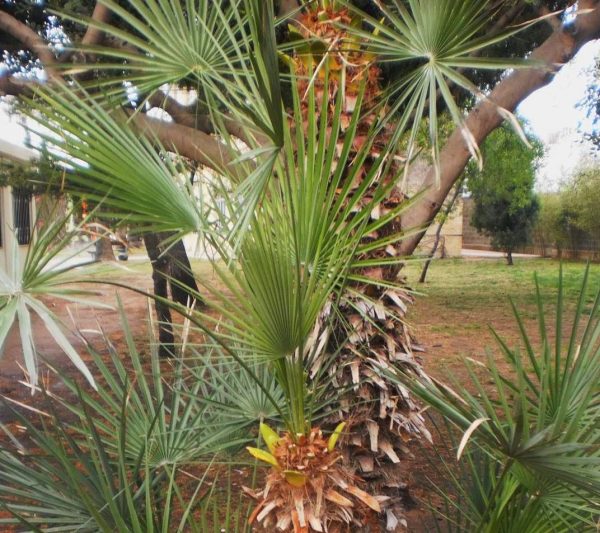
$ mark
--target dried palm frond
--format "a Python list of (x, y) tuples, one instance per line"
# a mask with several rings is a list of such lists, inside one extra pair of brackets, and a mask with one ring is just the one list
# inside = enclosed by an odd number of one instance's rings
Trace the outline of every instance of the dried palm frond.
[(281, 438), (266, 425), (261, 424), (261, 433), (271, 453), (254, 448), (249, 448), (250, 453), (273, 467), (267, 476), (264, 488), (256, 491), (245, 489), (258, 503), (249, 519), (249, 523), (257, 523), (265, 530), (292, 531), (296, 533), (353, 530), (376, 520), (376, 513), (381, 511), (381, 503), (385, 498), (372, 496), (357, 486), (364, 482), (342, 465), (342, 454), (334, 448), (344, 426), (342, 422), (327, 440), (319, 428), (312, 428), (308, 435), (292, 435), (286, 432)]

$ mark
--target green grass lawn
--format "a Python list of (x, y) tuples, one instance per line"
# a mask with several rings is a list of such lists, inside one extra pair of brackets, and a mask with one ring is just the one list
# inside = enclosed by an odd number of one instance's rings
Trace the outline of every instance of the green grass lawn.
[[(468, 357), (483, 361), (488, 350), (499, 355), (497, 343), (492, 334), (492, 329), (511, 346), (521, 345), (518, 326), (509, 301), (514, 302), (527, 330), (537, 347), (538, 330), (534, 275), (538, 277), (540, 288), (544, 298), (544, 315), (549, 334), (554, 335), (560, 261), (548, 259), (517, 259), (514, 266), (509, 266), (501, 259), (468, 259), (436, 260), (431, 266), (426, 284), (417, 283), (423, 262), (411, 262), (405, 270), (409, 284), (420, 293), (406, 315), (417, 340), (426, 349), (423, 359), (429, 372), (445, 379), (450, 372), (458, 376), (464, 373), (463, 358)], [(585, 262), (563, 262), (564, 309), (562, 324), (563, 338), (567, 341), (586, 266)], [(600, 287), (600, 265), (592, 264), (586, 297), (586, 309), (590, 308)]]
[[(419, 284), (418, 280), (422, 267), (422, 262), (411, 262), (406, 269), (408, 280), (413, 288), (435, 304), (451, 310), (473, 311), (499, 307), (508, 307), (510, 297), (519, 308), (529, 309), (535, 305), (535, 292), (534, 275), (537, 275), (541, 291), (549, 302), (553, 302), (557, 295), (560, 262), (552, 259), (517, 259), (514, 266), (508, 266), (503, 259), (452, 259), (436, 260), (430, 267), (426, 284)], [(562, 262), (565, 300), (568, 305), (574, 305), (579, 293), (586, 265), (581, 262)], [(600, 287), (600, 265), (593, 263), (590, 267), (590, 275), (588, 291), (588, 302), (593, 298)]]
[[(422, 261), (410, 261), (404, 271), (412, 288), (418, 293), (417, 300), (425, 298), (430, 305), (452, 311), (471, 311), (509, 308), (509, 298), (527, 313), (535, 310), (535, 292), (534, 275), (537, 275), (540, 287), (548, 303), (553, 304), (557, 293), (560, 262), (552, 259), (517, 259), (514, 266), (508, 266), (503, 259), (447, 259), (434, 261), (429, 270), (426, 283), (419, 285), (418, 280), (423, 265)], [(141, 280), (151, 283), (151, 267), (149, 262), (99, 263), (86, 269), (86, 275), (96, 278), (113, 279), (117, 278), (122, 282)], [(584, 262), (563, 262), (565, 298), (567, 307), (575, 304), (580, 288), (586, 266)], [(200, 281), (213, 285), (220, 282), (210, 262), (205, 260), (192, 260), (192, 267)], [(589, 304), (600, 287), (600, 264), (591, 264), (587, 299)], [(464, 325), (473, 329), (481, 328), (481, 324), (473, 323)]]

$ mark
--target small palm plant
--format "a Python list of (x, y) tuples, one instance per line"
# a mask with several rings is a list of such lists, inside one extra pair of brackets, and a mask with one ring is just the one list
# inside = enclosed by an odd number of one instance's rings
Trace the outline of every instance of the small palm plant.
[[(223, 384), (236, 383), (231, 377), (237, 370), (231, 367), (220, 375), (208, 375), (200, 382), (194, 372), (202, 372), (203, 362), (161, 361), (156, 349), (152, 349), (149, 357), (144, 357), (138, 348), (121, 306), (119, 306), (124, 338), (129, 358), (126, 362), (107, 336), (84, 343), (90, 358), (89, 369), (97, 378), (97, 390), (89, 391), (63, 370), (55, 370), (50, 382), (61, 382), (65, 387), (37, 387), (41, 400), (28, 413), (25, 406), (2, 397), (2, 406), (17, 422), (26, 438), (1, 426), (13, 445), (3, 442), (0, 446), (0, 507), (6, 512), (0, 519), (0, 527), (19, 525), (29, 531), (146, 532), (207, 531), (206, 525), (197, 516), (198, 507), (211, 508), (218, 504), (208, 487), (211, 466), (217, 467), (214, 453), (237, 450), (252, 440), (248, 433), (240, 436), (238, 428), (259, 423), (249, 410), (238, 409), (236, 424), (221, 415), (222, 410), (205, 401), (197, 392), (203, 387), (221, 390), (233, 411), (236, 396), (227, 394)], [(233, 501), (228, 509), (233, 515), (245, 513), (242, 505), (238, 510)]]
[[(54, 158), (77, 170), (72, 187), (90, 189), (112, 215), (135, 221), (148, 231), (199, 232), (218, 253), (222, 262), (214, 265), (234, 299), (206, 286), (213, 294), (212, 306), (219, 316), (174, 306), (252, 377), (275, 408), (286, 432), (278, 439), (263, 426), (274, 460), (268, 488), (254, 494), (260, 501), (256, 520), (269, 529), (273, 524), (318, 530), (339, 521), (361, 526), (380, 503), (357, 487), (358, 481), (343, 468), (333, 448), (337, 437), (324, 438), (322, 428), (316, 427), (310, 399), (323, 384), (307, 378), (328, 354), (327, 328), (320, 328), (324, 315), (339, 315), (344, 292), (353, 281), (359, 288), (348, 305), (368, 316), (378, 312), (368, 293), (389, 291), (398, 308), (403, 306), (395, 280), (364, 273), (396, 268), (401, 261), (397, 253), (383, 252), (403, 237), (397, 218), (411, 203), (400, 197), (380, 208), (392, 195), (400, 176), (396, 142), (408, 131), (419, 128), (427, 93), (436, 87), (438, 77), (422, 76), (423, 67), (406, 75), (407, 107), (400, 106), (390, 143), (378, 136), (391, 122), (381, 113), (374, 113), (374, 76), (356, 76), (356, 70), (377, 74), (368, 52), (362, 54), (358, 69), (343, 60), (344, 55), (318, 52), (318, 41), (311, 54), (319, 53), (322, 60), (302, 62), (302, 70), (290, 72), (290, 109), (284, 108), (272, 1), (172, 2), (165, 0), (129, 0), (127, 10), (114, 0), (101, 0), (120, 20), (120, 25), (91, 22), (97, 28), (132, 46), (117, 51), (111, 47), (86, 49), (107, 62), (92, 66), (118, 75), (104, 77), (84, 89), (77, 82), (41, 89), (28, 102), (31, 118), (38, 121), (37, 133), (53, 148)], [(219, 135), (220, 150), (200, 153), (199, 158), (219, 175), (207, 184), (213, 196), (226, 198), (227, 214), (221, 213), (218, 227), (209, 220), (213, 209), (194, 198), (165, 149), (140, 117), (145, 106), (124, 110), (123, 82), (133, 83), (142, 102), (166, 83), (194, 85)], [(444, 37), (445, 25), (429, 25), (426, 14), (428, 2), (411, 2), (410, 29), (421, 24), (433, 33), (432, 42)], [(284, 400), (278, 402), (250, 366), (257, 358), (267, 364), (279, 386)], [(241, 152), (224, 122), (235, 120), (247, 147)], [(406, 58), (421, 60), (424, 51), (407, 45), (408, 38), (401, 41)], [(326, 17), (343, 4), (323, 2)], [(473, 9), (475, 0), (462, 0), (460, 4)], [(394, 39), (394, 32), (377, 29), (389, 39)], [(365, 37), (358, 32), (354, 47)], [(477, 30), (469, 27), (467, 41)], [(438, 113), (432, 100), (429, 112)], [(436, 11), (437, 22), (445, 11)]]
[(86, 263), (77, 260), (81, 250), (73, 250), (64, 255), (65, 249), (73, 239), (83, 233), (86, 219), (73, 229), (67, 229), (71, 213), (57, 215), (57, 211), (50, 211), (46, 221), (37, 220), (35, 225), (37, 229), (33, 237), (33, 244), (29, 246), (23, 260), (16, 240), (14, 238), (7, 271), (0, 269), (0, 349), (4, 345), (13, 325), (18, 323), (25, 367), (33, 392), (38, 382), (38, 361), (31, 316), (36, 316), (41, 320), (50, 335), (71, 361), (82, 373), (91, 385), (95, 384), (93, 377), (65, 332), (67, 329), (60, 318), (44, 303), (43, 298), (49, 296), (57, 298), (65, 302), (100, 307), (111, 307), (89, 299), (95, 295), (92, 291), (65, 285), (68, 273)]
[(595, 531), (600, 512), (600, 411), (598, 400), (600, 391), (600, 291), (590, 304), (588, 297), (588, 267), (585, 271), (569, 337), (563, 338), (564, 319), (567, 313), (563, 306), (562, 269), (559, 278), (554, 327), (547, 325), (543, 299), (536, 281), (539, 333), (539, 349), (534, 348), (535, 341), (527, 332), (520, 314), (515, 308), (515, 316), (521, 335), (522, 350), (511, 348), (495, 333), (507, 370), (501, 370), (491, 353), (484, 365), (470, 360), (466, 366), (471, 379), (469, 387), (455, 382), (452, 388), (436, 380), (421, 381), (399, 374), (394, 375), (418, 397), (437, 411), (457, 430), (463, 433), (456, 450), (461, 465), (457, 468), (446, 459), (445, 473), (453, 490), (449, 494), (440, 490), (438, 495), (445, 504), (442, 513), (449, 531), (475, 531), (490, 532)]

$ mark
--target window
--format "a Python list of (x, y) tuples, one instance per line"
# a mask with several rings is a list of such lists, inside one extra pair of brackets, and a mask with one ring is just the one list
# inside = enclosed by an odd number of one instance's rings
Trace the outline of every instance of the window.
[(26, 245), (30, 243), (31, 233), (31, 211), (30, 207), (31, 195), (30, 193), (17, 190), (13, 190), (12, 198), (13, 204), (13, 220), (17, 241), (19, 245)]

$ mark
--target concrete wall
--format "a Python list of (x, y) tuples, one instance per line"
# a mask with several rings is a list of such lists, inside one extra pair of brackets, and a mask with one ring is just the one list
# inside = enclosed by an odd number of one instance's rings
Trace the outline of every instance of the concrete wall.
[(471, 220), (474, 209), (474, 203), (472, 198), (464, 198), (463, 201), (463, 247), (469, 249), (492, 250), (491, 239), (488, 237), (479, 233), (475, 227), (471, 224)]

